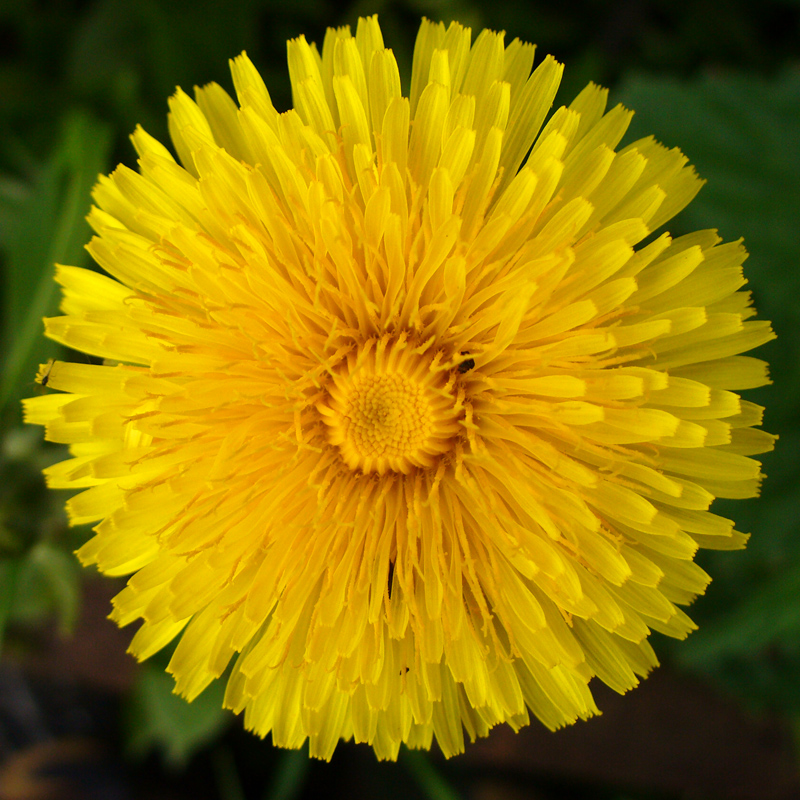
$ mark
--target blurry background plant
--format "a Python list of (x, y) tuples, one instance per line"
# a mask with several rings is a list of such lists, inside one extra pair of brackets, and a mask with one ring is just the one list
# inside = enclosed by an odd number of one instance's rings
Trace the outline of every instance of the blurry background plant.
[[(800, 458), (800, 246), (800, 2), (796, 0), (704, 0), (686, 5), (664, 0), (546, 2), (401, 0), (340, 4), (318, 0), (267, 0), (154, 2), (6, 0), (0, 4), (0, 243), (2, 325), (0, 397), (0, 631), (5, 656), (0, 671), (0, 798), (132, 797), (287, 798), (332, 795), (401, 797), (786, 798), (800, 796)], [(776, 452), (764, 460), (769, 478), (759, 501), (718, 503), (719, 512), (754, 534), (745, 553), (707, 552), (698, 559), (715, 578), (710, 590), (692, 609), (701, 630), (685, 642), (656, 641), (665, 668), (622, 702), (600, 691), (605, 717), (553, 735), (533, 727), (514, 739), (498, 732), (460, 758), (445, 764), (434, 755), (403, 753), (398, 765), (378, 765), (368, 748), (340, 747), (331, 765), (309, 762), (304, 754), (280, 752), (246, 734), (221, 707), (221, 683), (189, 705), (171, 695), (172, 682), (157, 659), (137, 669), (122, 654), (128, 637), (103, 620), (113, 587), (94, 584), (71, 554), (89, 532), (66, 527), (62, 497), (45, 491), (40, 469), (63, 456), (21, 425), (19, 399), (41, 389), (33, 381), (38, 363), (67, 355), (42, 337), (41, 317), (56, 310), (53, 263), (88, 265), (83, 246), (91, 234), (84, 218), (97, 174), (136, 160), (127, 137), (137, 123), (166, 142), (166, 100), (177, 83), (187, 88), (213, 80), (229, 87), (228, 59), (245, 49), (259, 68), (279, 109), (291, 107), (284, 42), (301, 33), (321, 43), (326, 26), (354, 23), (359, 14), (375, 13), (407, 79), (419, 16), (508, 31), (566, 62), (565, 80), (557, 103), (570, 100), (590, 79), (612, 88), (611, 99), (637, 110), (628, 140), (650, 133), (685, 152), (709, 184), (669, 229), (676, 234), (713, 226), (728, 240), (743, 236), (751, 256), (745, 267), (761, 318), (772, 319), (779, 339), (756, 354), (770, 362), (775, 385), (747, 395), (768, 408), (764, 428), (781, 436)]]

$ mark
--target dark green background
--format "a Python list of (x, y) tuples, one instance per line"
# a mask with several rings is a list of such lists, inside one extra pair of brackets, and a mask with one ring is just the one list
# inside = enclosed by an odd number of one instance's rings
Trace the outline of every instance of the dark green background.
[[(800, 2), (621, 0), (617, 2), (389, 2), (337, 4), (320, 0), (213, 2), (19, 2), (0, 2), (0, 299), (2, 318), (0, 402), (0, 635), (5, 628), (6, 657), (0, 668), (0, 797), (18, 764), (41, 797), (138, 798), (279, 798), (327, 796), (466, 798), (775, 798), (800, 796), (797, 761), (800, 720), (800, 310)], [(667, 227), (674, 233), (714, 226), (727, 239), (743, 236), (751, 256), (745, 266), (761, 317), (772, 319), (779, 338), (758, 353), (771, 362), (774, 385), (747, 395), (767, 406), (765, 427), (781, 436), (776, 452), (764, 458), (767, 479), (761, 499), (717, 506), (753, 536), (746, 552), (701, 554), (700, 560), (715, 580), (691, 611), (701, 629), (683, 644), (654, 637), (665, 667), (619, 705), (601, 692), (606, 718), (544, 738), (537, 728), (511, 740), (496, 731), (486, 746), (446, 763), (437, 756), (402, 754), (399, 765), (379, 765), (366, 747), (342, 745), (330, 766), (280, 752), (240, 731), (241, 724), (220, 711), (215, 687), (190, 706), (172, 697), (158, 659), (136, 671), (102, 618), (108, 609), (109, 582), (85, 581), (70, 552), (87, 533), (65, 527), (62, 494), (45, 492), (38, 473), (62, 453), (42, 443), (40, 430), (21, 427), (18, 400), (36, 391), (35, 366), (59, 352), (41, 336), (41, 318), (57, 305), (52, 263), (88, 264), (82, 249), (90, 234), (84, 219), (95, 177), (120, 162), (135, 163), (128, 135), (138, 123), (166, 142), (166, 99), (177, 84), (186, 88), (214, 80), (231, 89), (227, 60), (245, 49), (260, 69), (280, 110), (291, 105), (284, 42), (302, 33), (321, 44), (325, 28), (376, 12), (408, 83), (414, 37), (421, 16), (498, 29), (539, 45), (538, 54), (552, 53), (567, 65), (559, 102), (568, 102), (590, 79), (612, 88), (611, 99), (636, 109), (630, 138), (650, 134), (686, 153), (708, 183), (690, 207)], [(38, 766), (61, 775), (57, 790), (44, 784)], [(93, 743), (86, 752), (69, 748), (75, 740)], [(61, 756), (54, 768), (43, 742)]]

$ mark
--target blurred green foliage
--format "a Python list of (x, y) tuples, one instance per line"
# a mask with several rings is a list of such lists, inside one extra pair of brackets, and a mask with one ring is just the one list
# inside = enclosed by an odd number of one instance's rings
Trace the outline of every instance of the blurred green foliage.
[(33, 170), (27, 183), (8, 177), (1, 186), (5, 191), (0, 198), (0, 209), (3, 238), (5, 284), (3, 326), (4, 362), (0, 392), (0, 413), (29, 393), (36, 365), (56, 352), (54, 344), (42, 348), (41, 317), (54, 312), (57, 305), (57, 287), (53, 279), (53, 264), (60, 263), (82, 265), (86, 259), (82, 248), (91, 232), (84, 218), (89, 209), (91, 188), (107, 163), (110, 140), (109, 126), (86, 113), (69, 111), (58, 125), (57, 138), (51, 154), (41, 166)]
[[(54, 616), (67, 632), (79, 611), (80, 573), (71, 551), (87, 532), (68, 530), (60, 507), (64, 498), (44, 491), (40, 469), (62, 457), (58, 449), (39, 442), (39, 430), (22, 430), (18, 399), (35, 392), (35, 366), (60, 353), (41, 336), (41, 317), (54, 311), (58, 295), (52, 277), (54, 263), (88, 264), (81, 247), (90, 235), (84, 218), (95, 178), (118, 162), (135, 163), (127, 136), (138, 123), (166, 142), (166, 99), (175, 89), (215, 80), (230, 88), (226, 61), (246, 49), (261, 71), (279, 109), (291, 106), (284, 42), (302, 33), (321, 44), (326, 26), (355, 22), (359, 14), (379, 13), (386, 42), (394, 48), (407, 84), (415, 32), (421, 15), (508, 31), (567, 63), (560, 102), (567, 102), (589, 79), (612, 87), (612, 99), (636, 109), (632, 136), (651, 134), (686, 153), (709, 184), (670, 228), (674, 233), (714, 226), (727, 240), (743, 235), (751, 257), (745, 268), (761, 317), (773, 320), (780, 339), (759, 353), (771, 362), (775, 385), (748, 395), (768, 407), (765, 427), (781, 436), (776, 453), (764, 459), (769, 476), (759, 501), (719, 504), (719, 510), (754, 535), (745, 553), (705, 553), (700, 560), (715, 578), (710, 591), (692, 609), (701, 631), (684, 643), (658, 642), (658, 651), (672, 662), (734, 692), (749, 703), (800, 720), (800, 397), (800, 249), (796, 232), (800, 209), (800, 7), (798, 0), (701, 0), (686, 8), (669, 0), (629, 0), (612, 4), (591, 0), (561, 4), (530, 2), (522, 11), (514, 0), (412, 0), (336, 3), (332, 0), (241, 0), (233, 5), (206, 0), (172, 2), (108, 0), (0, 1), (0, 306), (2, 310), (2, 377), (0, 384), (0, 630), (20, 631)], [(229, 717), (220, 708), (221, 683), (208, 689), (191, 707), (171, 695), (172, 681), (157, 665), (142, 668), (128, 708), (130, 749), (142, 753), (155, 746), (177, 767), (224, 730)], [(288, 753), (279, 766), (271, 797), (293, 797), (302, 783), (303, 758)], [(428, 798), (455, 796), (427, 762), (411, 755), (406, 766)]]
[(751, 255), (744, 268), (760, 317), (770, 319), (779, 337), (758, 353), (769, 362), (774, 385), (747, 394), (748, 398), (766, 406), (765, 428), (780, 435), (775, 452), (763, 458), (768, 476), (758, 502), (717, 501), (716, 511), (735, 520), (740, 530), (752, 533), (746, 554), (702, 553), (700, 560), (715, 581), (692, 611), (702, 630), (686, 642), (666, 644), (677, 663), (724, 684), (753, 703), (800, 715), (800, 461), (797, 457), (800, 440), (800, 251), (796, 234), (800, 195), (800, 69), (795, 65), (769, 78), (752, 75), (704, 75), (686, 82), (638, 74), (629, 76), (620, 87), (619, 99), (636, 110), (631, 135), (654, 133), (666, 143), (680, 146), (708, 183), (672, 227), (679, 232), (714, 227), (728, 240), (742, 236)]
[(141, 666), (135, 686), (127, 701), (127, 742), (130, 753), (135, 756), (144, 756), (153, 748), (160, 749), (168, 765), (175, 769), (184, 767), (193, 753), (219, 735), (232, 720), (232, 714), (222, 708), (225, 686), (222, 681), (213, 682), (193, 703), (188, 703), (182, 698), (172, 693), (175, 681), (165, 670), (164, 658), (149, 661)]

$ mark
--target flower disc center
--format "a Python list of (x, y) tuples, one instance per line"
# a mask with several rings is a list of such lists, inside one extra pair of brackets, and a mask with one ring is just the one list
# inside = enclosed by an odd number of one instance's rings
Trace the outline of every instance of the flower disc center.
[(364, 353), (353, 355), (343, 371), (336, 375), (329, 391), (328, 401), (318, 407), (328, 428), (328, 441), (338, 447), (349, 468), (382, 474), (388, 471), (407, 473), (414, 467), (429, 467), (436, 463), (437, 457), (449, 449), (459, 429), (457, 408), (448, 371), (435, 367), (432, 360), (414, 352), (407, 343), (388, 344), (383, 340)]

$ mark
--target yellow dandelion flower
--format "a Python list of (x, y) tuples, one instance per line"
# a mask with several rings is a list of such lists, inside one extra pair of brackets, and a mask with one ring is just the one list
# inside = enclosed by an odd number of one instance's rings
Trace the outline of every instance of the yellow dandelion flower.
[(73, 457), (46, 470), (50, 486), (82, 490), (66, 503), (72, 523), (99, 523), (78, 557), (109, 575), (131, 575), (112, 615), (121, 626), (142, 619), (130, 649), (141, 660), (180, 637), (168, 669), (189, 701), (228, 670), (226, 703), (259, 735), (328, 760), (340, 738), (371, 744), (379, 758), (396, 758), (400, 744), (427, 749), (434, 738), (448, 757), (501, 721), (517, 729), (533, 715), (552, 729), (598, 713), (587, 684), (594, 677), (623, 693), (658, 663), (647, 639), (652, 629), (681, 639), (695, 626), (680, 608), (705, 590), (710, 577), (692, 561), (698, 547), (739, 549), (747, 538), (708, 509), (714, 497), (743, 498), (757, 494), (761, 468), (750, 456), (770, 450), (774, 438), (758, 429), (762, 410), (736, 393), (768, 382), (765, 363), (740, 354), (773, 338), (768, 322), (755, 321), (740, 266), (747, 255), (740, 242), (723, 244), (714, 231), (646, 238), (691, 201), (702, 184), (681, 153), (647, 138), (616, 151), (632, 113), (619, 105), (606, 112), (607, 91), (592, 84), (547, 119), (563, 68), (550, 56), (534, 66), (534, 47), (493, 32), (423, 22), (415, 47), (409, 97), (403, 96), (395, 57), (384, 45), (376, 17), (327, 33), (321, 54), (302, 37), (287, 43), (294, 109), (278, 114), (263, 81), (245, 53), (230, 62), (239, 106), (216, 83), (170, 98), (169, 130), (178, 158), (139, 128), (133, 135), (140, 171), (121, 166), (94, 188), (92, 256), (110, 276), (59, 265), (63, 316), (45, 320), (48, 337), (105, 360), (103, 365), (58, 362), (47, 367), (48, 394), (25, 401), (27, 421), (45, 425), (48, 440), (69, 443)]

